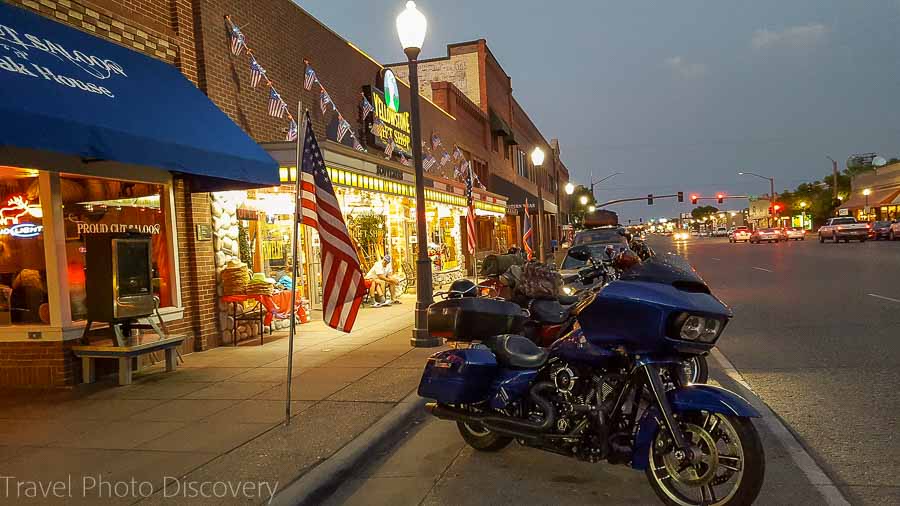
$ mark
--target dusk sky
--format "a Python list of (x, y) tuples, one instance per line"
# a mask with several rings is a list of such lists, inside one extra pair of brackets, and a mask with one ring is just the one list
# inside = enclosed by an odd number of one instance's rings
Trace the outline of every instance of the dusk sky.
[[(877, 152), (887, 158), (900, 155), (900, 0), (863, 0), (650, 1), (424, 0), (416, 3), (428, 18), (429, 28), (422, 58), (445, 56), (448, 43), (484, 38), (512, 80), (514, 94), (547, 138), (559, 137), (563, 158), (575, 182), (587, 184), (592, 170), (596, 179), (618, 171), (623, 172), (596, 191), (598, 201), (656, 193), (757, 194), (769, 192), (767, 181), (735, 174), (742, 169), (776, 177), (776, 190), (793, 189), (801, 182), (818, 179), (831, 170), (826, 154), (842, 162), (852, 153)], [(296, 0), (299, 5), (382, 63), (403, 60), (393, 21), (406, 2), (399, 0)], [(667, 216), (692, 209), (669, 201), (615, 206), (621, 220)], [(746, 207), (746, 201), (734, 200), (721, 207), (735, 209)]]

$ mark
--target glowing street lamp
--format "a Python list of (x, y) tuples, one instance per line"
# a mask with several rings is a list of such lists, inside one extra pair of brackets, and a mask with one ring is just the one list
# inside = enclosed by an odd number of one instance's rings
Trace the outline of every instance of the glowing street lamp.
[(410, 125), (415, 177), (416, 227), (418, 242), (418, 248), (416, 265), (417, 277), (416, 289), (417, 295), (413, 333), (410, 344), (415, 347), (433, 347), (442, 345), (442, 338), (431, 336), (428, 330), (427, 313), (428, 308), (433, 302), (431, 261), (428, 256), (425, 206), (424, 171), (422, 163), (422, 149), (419, 104), (419, 88), (417, 62), (427, 32), (427, 19), (416, 7), (415, 2), (409, 0), (406, 4), (406, 9), (396, 17), (396, 26), (399, 39), (408, 60), (411, 102), (410, 107)]
[(583, 205), (587, 205), (587, 204), (589, 200), (587, 196), (586, 195), (582, 195), (579, 200), (582, 206)]
[(544, 182), (544, 176), (542, 168), (545, 157), (544, 151), (539, 147), (535, 147), (531, 154), (531, 160), (535, 169), (536, 175), (538, 194), (537, 211), (538, 225), (537, 230), (538, 258), (542, 263), (544, 260), (544, 233), (543, 224), (544, 220), (543, 205), (543, 199), (542, 190)]
[(871, 188), (867, 188), (863, 190), (863, 194), (865, 197), (865, 208), (866, 218), (868, 221), (869, 209), (868, 202), (868, 198), (871, 193)]
[(596, 211), (596, 207), (593, 205), (592, 205), (588, 207), (588, 211), (592, 213)]
[(571, 195), (574, 193), (575, 187), (572, 183), (567, 183), (565, 186), (565, 190), (566, 194)]

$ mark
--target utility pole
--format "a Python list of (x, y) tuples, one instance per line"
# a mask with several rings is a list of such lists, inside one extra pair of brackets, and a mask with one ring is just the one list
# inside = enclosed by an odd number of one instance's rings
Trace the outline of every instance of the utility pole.
[(833, 176), (833, 200), (837, 200), (838, 194), (838, 179), (837, 181), (838, 174), (837, 163), (834, 159), (827, 155), (825, 156), (832, 162)]

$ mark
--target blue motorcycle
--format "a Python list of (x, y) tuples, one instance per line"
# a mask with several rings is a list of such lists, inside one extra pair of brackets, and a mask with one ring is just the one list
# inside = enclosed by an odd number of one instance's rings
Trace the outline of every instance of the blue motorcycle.
[[(455, 421), (464, 440), (477, 451), (499, 451), (512, 442), (590, 462), (606, 461), (644, 471), (652, 488), (666, 505), (751, 505), (761, 489), (765, 472), (765, 451), (751, 419), (761, 415), (741, 396), (716, 386), (685, 383), (682, 368), (686, 359), (711, 351), (732, 314), (687, 264), (675, 257), (664, 256), (652, 259), (580, 302), (574, 310), (578, 318), (573, 330), (545, 349), (514, 333), (527, 316), (517, 304), (498, 299), (462, 296), (451, 289), (447, 298), (429, 307), (429, 332), (456, 344), (455, 348), (429, 357), (419, 387), (419, 395), (433, 400), (425, 408), (437, 418)], [(588, 249), (575, 247), (568, 254), (590, 256)]]

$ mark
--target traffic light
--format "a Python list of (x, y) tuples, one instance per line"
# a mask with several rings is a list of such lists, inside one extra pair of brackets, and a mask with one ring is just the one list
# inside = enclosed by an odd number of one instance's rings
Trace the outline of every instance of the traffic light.
[(697, 205), (698, 204), (699, 196), (697, 195), (691, 195), (691, 202), (693, 205)]
[(779, 204), (774, 204), (773, 206), (773, 210), (775, 214), (777, 214), (779, 213), (781, 209), (781, 205)]
[(680, 191), (678, 192), (677, 193), (677, 200), (679, 203), (683, 203), (684, 201), (684, 193)]
[(653, 194), (648, 194), (647, 199), (648, 205), (653, 205)]
[(719, 193), (718, 195), (717, 193), (717, 201), (720, 205), (721, 204), (724, 202), (724, 194)]
[(768, 214), (770, 215), (774, 214), (773, 210), (773, 206), (769, 206), (768, 209)]

